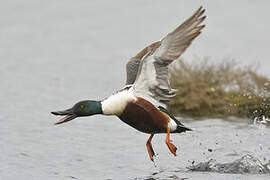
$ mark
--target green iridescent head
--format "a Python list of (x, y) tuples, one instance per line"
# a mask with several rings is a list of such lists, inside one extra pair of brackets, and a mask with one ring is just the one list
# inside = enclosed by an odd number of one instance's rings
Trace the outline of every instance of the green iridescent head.
[(101, 103), (100, 101), (85, 100), (77, 103), (71, 108), (66, 110), (60, 111), (51, 112), (52, 114), (57, 115), (64, 116), (65, 114), (65, 117), (61, 119), (56, 123), (54, 124), (59, 124), (70, 121), (78, 117), (89, 116), (97, 114), (102, 114), (102, 110)]

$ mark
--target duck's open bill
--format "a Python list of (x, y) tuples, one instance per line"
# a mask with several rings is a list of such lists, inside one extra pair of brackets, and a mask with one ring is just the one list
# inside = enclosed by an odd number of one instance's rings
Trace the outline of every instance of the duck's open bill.
[(50, 112), (55, 115), (62, 115), (60, 116), (66, 115), (66, 116), (62, 118), (57, 122), (54, 124), (56, 125), (70, 121), (76, 118), (77, 117), (76, 115), (72, 113), (72, 109), (68, 109), (63, 111), (60, 111)]

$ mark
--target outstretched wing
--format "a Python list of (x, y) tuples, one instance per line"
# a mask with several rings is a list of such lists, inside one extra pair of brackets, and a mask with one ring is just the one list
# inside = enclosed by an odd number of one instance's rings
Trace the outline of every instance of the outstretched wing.
[(148, 52), (152, 51), (153, 48), (160, 45), (160, 41), (157, 41), (146, 47), (142, 50), (135, 56), (133, 57), (127, 62), (126, 67), (126, 75), (127, 73), (126, 81), (126, 85), (131, 85), (135, 82), (139, 67), (142, 59)]
[(171, 63), (181, 55), (191, 43), (201, 32), (205, 25), (200, 25), (207, 16), (202, 16), (205, 10), (200, 7), (194, 14), (172, 32), (162, 39), (159, 46), (156, 46), (146, 53), (143, 58), (138, 71), (135, 83), (134, 82), (133, 88), (136, 95), (141, 96), (145, 98), (150, 100), (151, 102), (156, 101), (157, 103), (161, 102), (168, 101), (175, 96), (175, 91), (171, 88), (169, 80), (169, 74), (168, 65)]

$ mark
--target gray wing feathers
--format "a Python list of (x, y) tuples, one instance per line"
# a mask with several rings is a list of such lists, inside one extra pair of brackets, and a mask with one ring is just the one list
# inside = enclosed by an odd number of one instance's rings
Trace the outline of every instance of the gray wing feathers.
[(161, 102), (168, 101), (175, 96), (176, 90), (172, 89), (170, 85), (169, 78), (169, 72), (168, 65), (182, 54), (191, 43), (201, 32), (201, 30), (205, 25), (200, 25), (206, 16), (201, 17), (205, 10), (204, 11), (201, 6), (194, 14), (172, 32), (162, 39), (159, 45), (154, 48), (144, 56), (142, 60), (138, 71), (136, 80), (133, 86), (134, 91), (137, 95), (142, 96), (149, 99), (153, 101)]
[(126, 85), (128, 85), (133, 84), (136, 78), (139, 67), (141, 61), (140, 59), (132, 58), (131, 58), (130, 62), (126, 64), (126, 73), (127, 71)]
[(126, 85), (130, 85), (134, 83), (136, 79), (137, 75), (142, 59), (144, 56), (155, 48), (156, 48), (160, 45), (160, 41), (156, 41), (158, 42), (155, 42), (146, 47), (142, 50), (135, 56), (133, 57), (127, 62), (126, 67), (126, 72), (127, 76), (126, 81)]
[(169, 63), (178, 58), (186, 49), (191, 44), (192, 40), (196, 38), (201, 32), (201, 30), (206, 26), (204, 25), (200, 25), (202, 22), (206, 17), (206, 16), (201, 17), (205, 11), (201, 6), (194, 14), (172, 32), (168, 34), (165, 38), (162, 39), (160, 49), (159, 47), (155, 53), (155, 57), (156, 56), (164, 60), (164, 61), (168, 61)]
[[(168, 62), (157, 58), (155, 58), (154, 65), (156, 72), (156, 79), (158, 83), (157, 85), (156, 85), (152, 88), (151, 89), (154, 89), (156, 98), (160, 101), (168, 101), (173, 97), (176, 95), (176, 90), (172, 89), (170, 85), (169, 79), (169, 75)], [(150, 90), (152, 91), (154, 90)]]

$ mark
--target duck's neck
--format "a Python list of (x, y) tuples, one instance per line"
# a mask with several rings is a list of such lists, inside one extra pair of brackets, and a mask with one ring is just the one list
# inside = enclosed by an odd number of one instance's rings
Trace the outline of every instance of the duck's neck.
[(103, 114), (101, 101), (95, 101), (89, 100), (85, 107), (85, 112), (89, 114), (88, 115)]
[(102, 108), (102, 110), (103, 114), (108, 115), (115, 115), (120, 116), (125, 109), (126, 105), (130, 102), (134, 101), (136, 99), (131, 91), (127, 90), (123, 90), (105, 99), (101, 102)]

